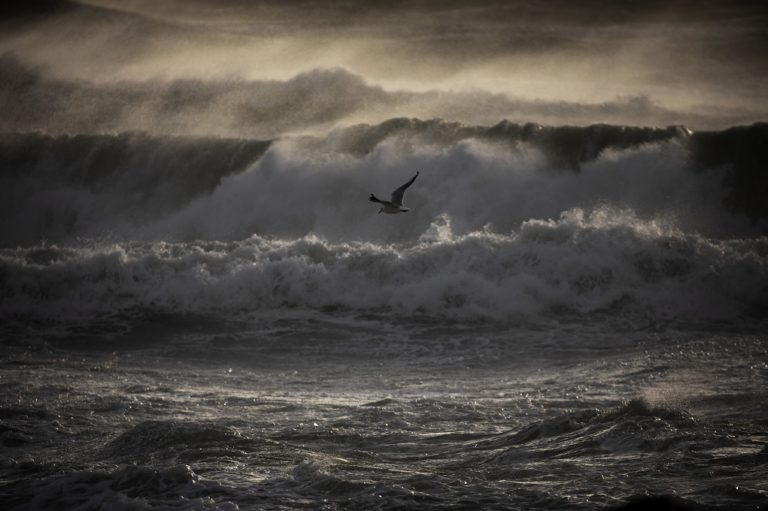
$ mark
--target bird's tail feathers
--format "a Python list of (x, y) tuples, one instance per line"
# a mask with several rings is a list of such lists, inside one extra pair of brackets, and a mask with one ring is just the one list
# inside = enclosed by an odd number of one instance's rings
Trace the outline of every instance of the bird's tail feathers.
[(371, 193), (368, 201), (375, 202), (381, 203), (382, 201), (377, 198)]

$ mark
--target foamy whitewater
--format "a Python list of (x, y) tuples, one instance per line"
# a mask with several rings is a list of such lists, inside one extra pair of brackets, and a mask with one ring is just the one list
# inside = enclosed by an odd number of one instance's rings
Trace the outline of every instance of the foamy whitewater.
[[(768, 126), (763, 124), (706, 132), (621, 126), (553, 127), (506, 122), (488, 126), (398, 117), (379, 124), (362, 124), (271, 138), (228, 138), (140, 133), (61, 135), (31, 131), (0, 134), (0, 330), (5, 348), (0, 359), (0, 498), (5, 509), (642, 509), (764, 509), (768, 504), (768, 349), (765, 318), (768, 311), (768, 210), (765, 202)], [(405, 195), (406, 215), (378, 215), (367, 194), (386, 196), (419, 170), (419, 178)]]

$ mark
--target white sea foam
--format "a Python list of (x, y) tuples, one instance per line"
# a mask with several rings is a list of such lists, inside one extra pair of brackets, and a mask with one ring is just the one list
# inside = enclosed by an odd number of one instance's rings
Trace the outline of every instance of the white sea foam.
[(439, 215), (417, 241), (411, 243), (335, 242), (313, 235), (285, 240), (255, 236), (236, 242), (170, 242), (88, 243), (76, 248), (45, 247), (4, 250), (0, 255), (5, 292), (1, 308), (5, 315), (27, 314), (71, 318), (116, 311), (141, 310), (188, 313), (226, 313), (294, 307), (310, 309), (385, 310), (397, 315), (427, 314), (436, 316), (479, 317), (504, 319), (553, 314), (587, 314), (605, 312), (662, 318), (693, 318), (736, 320), (765, 308), (765, 284), (768, 280), (768, 239), (714, 240), (681, 232), (678, 228), (658, 220), (643, 220), (631, 211), (603, 207), (590, 211), (571, 208), (555, 219), (529, 219), (505, 235), (485, 229), (462, 234), (453, 232), (451, 216)]

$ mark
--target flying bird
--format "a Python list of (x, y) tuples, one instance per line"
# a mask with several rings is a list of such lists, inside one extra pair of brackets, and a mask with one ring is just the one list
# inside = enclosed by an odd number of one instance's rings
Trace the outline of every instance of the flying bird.
[(371, 192), (369, 199), (372, 202), (383, 204), (378, 213), (386, 213), (393, 214), (410, 211), (410, 208), (404, 208), (402, 203), (403, 201), (403, 196), (407, 188), (411, 186), (420, 173), (417, 171), (416, 175), (406, 183), (401, 186), (392, 192), (390, 201), (384, 201), (377, 198)]

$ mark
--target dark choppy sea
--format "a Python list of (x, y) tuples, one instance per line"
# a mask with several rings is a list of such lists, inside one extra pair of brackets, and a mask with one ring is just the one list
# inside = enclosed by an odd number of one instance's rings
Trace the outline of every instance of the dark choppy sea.
[(520, 325), (458, 324), (419, 318), (404, 320), (326, 315), (280, 314), (218, 326), (188, 318), (169, 318), (143, 324), (127, 335), (84, 330), (61, 342), (33, 340), (6, 350), (0, 363), (2, 398), (0, 413), (3, 449), (0, 495), (7, 508), (32, 509), (602, 509), (644, 496), (664, 496), (695, 509), (756, 509), (766, 505), (768, 347), (762, 334), (668, 329), (650, 333), (582, 324)]

